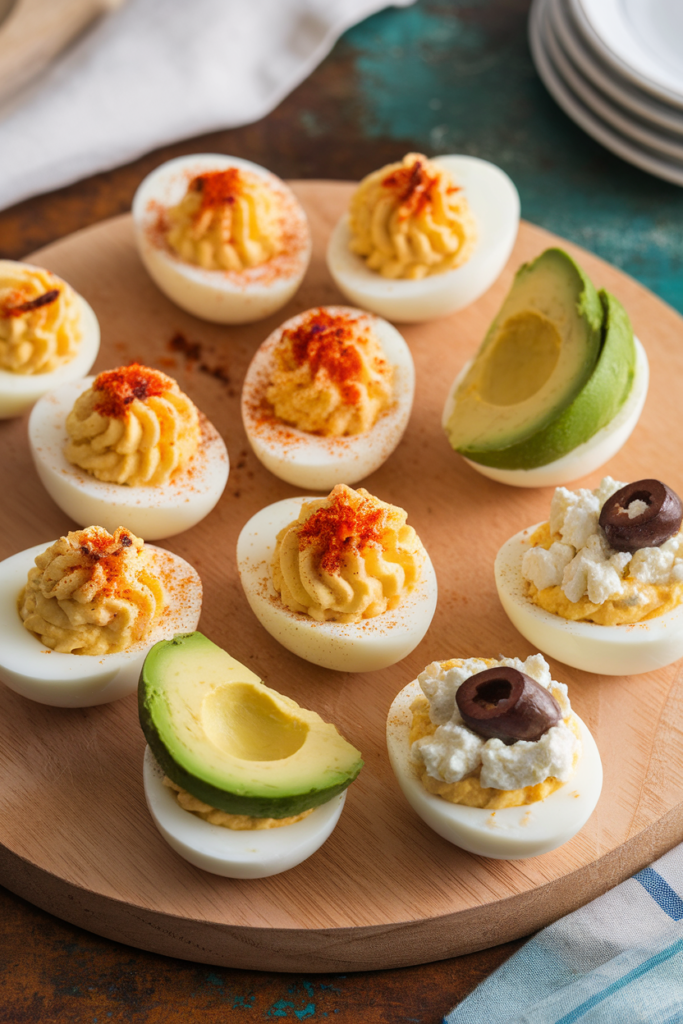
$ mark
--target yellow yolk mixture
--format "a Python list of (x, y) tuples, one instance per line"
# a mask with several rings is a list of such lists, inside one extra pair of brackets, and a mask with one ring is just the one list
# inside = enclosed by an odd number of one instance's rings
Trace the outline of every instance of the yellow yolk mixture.
[(35, 560), (37, 566), (30, 570), (27, 583), (19, 598), (18, 609), (25, 628), (36, 635), (46, 647), (58, 652), (88, 655), (99, 655), (125, 651), (146, 636), (165, 606), (164, 588), (151, 566), (149, 553), (141, 539), (120, 526), (112, 536), (101, 527), (94, 527), (72, 532), (58, 540)]
[(464, 264), (471, 256), (476, 240), (476, 225), (463, 192), (446, 171), (420, 154), (410, 153), (401, 162), (386, 166), (363, 179), (352, 199), (349, 212), (349, 224), (352, 237), (349, 248), (364, 259), (369, 269), (376, 271), (386, 278), (418, 279), (452, 270)]
[(201, 436), (197, 408), (172, 379), (159, 371), (135, 364), (99, 374), (91, 387), (79, 396), (65, 423), (70, 440), (63, 451), (67, 460), (102, 481), (134, 486), (167, 484), (177, 472), (185, 467), (199, 446)]
[(273, 369), (266, 397), (278, 418), (306, 432), (329, 436), (353, 435), (368, 431), (392, 402), (392, 368), (385, 360), (381, 346), (368, 325), (347, 313), (332, 313), (323, 309), (316, 309), (302, 322), (292, 329), (285, 331), (273, 355)]
[(299, 518), (280, 531), (271, 568), (272, 582), (284, 605), (292, 611), (307, 614), (315, 619), (348, 623), (374, 617), (399, 606), (403, 596), (413, 588), (420, 577), (425, 551), (414, 529), (406, 524), (407, 514), (400, 508), (384, 503), (361, 488), (356, 491), (343, 484), (338, 484), (328, 497), (304, 503)]
[(255, 174), (235, 168), (203, 173), (192, 180), (185, 196), (178, 205), (168, 211), (169, 228), (166, 239), (171, 249), (185, 261), (209, 270), (239, 271), (264, 264), (284, 249), (283, 212), (280, 197), (265, 181)]
[(81, 316), (78, 297), (69, 285), (46, 270), (3, 261), (3, 269), (0, 273), (0, 370), (25, 375), (49, 373), (73, 359), (77, 352), (82, 339)]
[(211, 824), (237, 831), (272, 829), (295, 823), (309, 816), (312, 812), (313, 808), (304, 811), (297, 815), (283, 818), (260, 818), (237, 814), (233, 814), (217, 809), (193, 796), (168, 778), (164, 777), (163, 784), (175, 792), (177, 801), (180, 807), (192, 813)]
[[(593, 602), (585, 595), (574, 601), (569, 600), (559, 585), (550, 586), (540, 590), (530, 581), (526, 581), (528, 598), (537, 606), (570, 621), (588, 621), (603, 625), (615, 625), (630, 624), (654, 618), (672, 610), (683, 602), (683, 581), (664, 584), (648, 583), (630, 576), (628, 564), (622, 576), (622, 591), (599, 604)], [(551, 534), (549, 523), (544, 523), (531, 536), (531, 546), (549, 549), (553, 542), (562, 540), (561, 536)]]

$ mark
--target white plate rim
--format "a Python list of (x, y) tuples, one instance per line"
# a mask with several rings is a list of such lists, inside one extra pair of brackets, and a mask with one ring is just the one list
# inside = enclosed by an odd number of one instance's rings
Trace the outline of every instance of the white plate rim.
[(679, 166), (657, 155), (648, 153), (637, 147), (599, 119), (575, 96), (561, 78), (545, 53), (540, 32), (544, 0), (534, 0), (529, 21), (529, 41), (536, 69), (549, 92), (561, 108), (588, 134), (601, 144), (624, 160), (655, 176), (674, 184), (683, 186), (683, 163)]

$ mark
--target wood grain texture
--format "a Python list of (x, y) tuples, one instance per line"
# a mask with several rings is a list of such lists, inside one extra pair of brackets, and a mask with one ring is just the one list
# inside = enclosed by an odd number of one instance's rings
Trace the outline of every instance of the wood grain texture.
[[(671, 716), (683, 698), (683, 676), (675, 666), (636, 678), (597, 677), (553, 663), (554, 676), (568, 683), (574, 704), (595, 735), (605, 764), (605, 787), (597, 810), (583, 831), (559, 851), (522, 862), (496, 862), (468, 855), (436, 836), (407, 807), (393, 778), (384, 747), (384, 719), (394, 694), (434, 658), (530, 654), (531, 648), (510, 625), (495, 596), (492, 566), (496, 550), (507, 536), (546, 516), (551, 491), (516, 491), (480, 477), (451, 452), (438, 423), (450, 380), (479, 343), (519, 264), (557, 239), (525, 223), (509, 265), (495, 286), (477, 303), (447, 320), (405, 328), (417, 368), (416, 404), (405, 440), (387, 463), (364, 483), (383, 499), (404, 506), (431, 555), (439, 578), (440, 598), (433, 626), (420, 647), (398, 667), (354, 677), (315, 668), (283, 650), (256, 622), (241, 594), (233, 552), (241, 525), (261, 506), (296, 492), (267, 473), (247, 448), (239, 415), (240, 383), (255, 347), (286, 314), (340, 299), (322, 261), (326, 235), (348, 200), (350, 185), (308, 182), (294, 186), (311, 217), (316, 253), (304, 286), (282, 315), (235, 330), (207, 325), (177, 310), (149, 281), (133, 247), (130, 220), (125, 217), (85, 230), (36, 254), (34, 258), (67, 278), (91, 302), (102, 322), (103, 346), (96, 370), (138, 357), (171, 372), (225, 436), (233, 468), (223, 500), (197, 528), (164, 543), (198, 568), (206, 593), (201, 629), (276, 687), (335, 723), (363, 752), (367, 766), (351, 789), (340, 825), (323, 849), (291, 873), (257, 881), (239, 882), (207, 875), (180, 860), (157, 834), (146, 810), (141, 784), (142, 739), (133, 697), (102, 708), (70, 711), (41, 707), (2, 689), (0, 731), (0, 871), (7, 887), (63, 918), (110, 938), (189, 960), (269, 970), (344, 971), (417, 964), (479, 949), (524, 935), (597, 896), (683, 838), (683, 806), (677, 780), (683, 767), (683, 736)], [(681, 414), (668, 381), (683, 370), (680, 317), (640, 286), (594, 257), (570, 247), (595, 281), (623, 300), (652, 359), (652, 389), (641, 420), (626, 448), (605, 467), (617, 479), (660, 476), (680, 490), (675, 437)], [(10, 480), (2, 506), (1, 556), (58, 535), (73, 525), (46, 497), (29, 462), (24, 419), (1, 425), (2, 480)], [(201, 358), (189, 362), (168, 349), (177, 332), (201, 344)]]

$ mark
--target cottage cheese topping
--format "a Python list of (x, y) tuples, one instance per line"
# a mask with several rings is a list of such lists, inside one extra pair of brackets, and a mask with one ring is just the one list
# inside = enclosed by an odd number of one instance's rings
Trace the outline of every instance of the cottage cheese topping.
[[(615, 551), (609, 544), (598, 521), (602, 506), (609, 497), (625, 485), (606, 476), (596, 490), (556, 488), (551, 504), (549, 523), (541, 527), (532, 538), (532, 547), (526, 552), (522, 561), (522, 575), (530, 583), (530, 598), (542, 608), (570, 619), (589, 619), (604, 625), (635, 622), (668, 610), (683, 600), (683, 557), (677, 557), (683, 541), (683, 534), (679, 533), (658, 547), (643, 548), (633, 553)], [(631, 519), (645, 510), (645, 502), (635, 501), (629, 506), (628, 513)]]
[[(549, 667), (541, 654), (525, 659), (475, 659), (431, 664), (417, 677), (429, 705), (429, 716), (436, 729), (432, 735), (425, 735), (411, 744), (411, 754), (416, 764), (424, 767), (428, 776), (444, 783), (455, 783), (480, 770), (479, 781), (481, 787), (502, 790), (518, 790), (539, 784), (550, 778), (563, 782), (570, 778), (581, 750), (581, 743), (568, 723), (571, 719), (571, 708), (566, 685), (552, 680)], [(471, 676), (494, 666), (510, 666), (524, 672), (551, 692), (560, 705), (564, 721), (550, 729), (536, 742), (518, 741), (508, 746), (498, 739), (484, 739), (465, 726), (458, 710), (455, 695), (460, 685)]]

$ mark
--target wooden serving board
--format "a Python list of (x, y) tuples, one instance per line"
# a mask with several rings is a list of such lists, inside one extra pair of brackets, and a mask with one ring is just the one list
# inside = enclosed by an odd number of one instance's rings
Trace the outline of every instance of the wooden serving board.
[[(533, 649), (511, 626), (496, 597), (492, 566), (497, 549), (512, 533), (547, 516), (551, 491), (511, 489), (480, 476), (451, 451), (439, 424), (450, 381), (479, 344), (519, 265), (559, 239), (525, 223), (508, 266), (499, 281), (475, 305), (445, 320), (404, 328), (418, 370), (416, 401), (406, 438), (384, 466), (364, 483), (373, 494), (406, 508), (435, 565), (441, 593), (433, 625), (419, 648), (404, 662), (384, 671), (355, 676), (316, 668), (286, 651), (259, 626), (240, 590), (234, 549), (240, 528), (261, 506), (296, 493), (261, 467), (247, 446), (238, 411), (241, 383), (254, 350), (280, 321), (307, 307), (341, 300), (324, 264), (325, 239), (349, 199), (351, 185), (303, 181), (294, 187), (309, 212), (315, 242), (313, 263), (301, 290), (284, 312), (256, 325), (234, 328), (208, 325), (176, 309), (150, 281), (134, 249), (131, 219), (126, 216), (89, 228), (35, 254), (33, 259), (67, 278), (95, 308), (104, 335), (97, 371), (137, 358), (168, 371), (221, 431), (229, 447), (232, 469), (225, 495), (213, 513), (193, 530), (163, 543), (198, 568), (206, 590), (201, 629), (279, 690), (332, 721), (363, 753), (367, 765), (349, 791), (345, 812), (331, 839), (311, 859), (288, 873), (257, 881), (235, 881), (206, 874), (180, 859), (157, 833), (145, 806), (142, 782), (143, 736), (138, 726), (135, 696), (104, 707), (66, 711), (40, 706), (0, 687), (0, 879), (8, 888), (58, 916), (112, 939), (185, 959), (243, 968), (315, 972), (362, 970), (411, 965), (480, 949), (529, 933), (605, 891), (683, 839), (683, 672), (679, 665), (634, 678), (597, 677), (551, 662), (554, 676), (568, 683), (573, 703), (597, 740), (605, 766), (604, 795), (583, 832), (557, 851), (519, 863), (488, 860), (467, 854), (438, 837), (410, 810), (394, 779), (385, 749), (383, 723), (394, 695), (433, 659), (507, 654), (525, 658)], [(622, 299), (651, 358), (652, 385), (642, 418), (625, 449), (604, 468), (619, 480), (662, 477), (680, 493), (683, 488), (679, 450), (683, 413), (675, 382), (683, 379), (683, 321), (670, 308), (612, 267), (564, 242), (598, 284)], [(0, 557), (61, 535), (73, 526), (45, 494), (31, 465), (25, 419), (1, 423)], [(198, 344), (194, 360), (171, 348), (172, 338)], [(602, 475), (596, 472), (584, 482), (594, 487)]]

